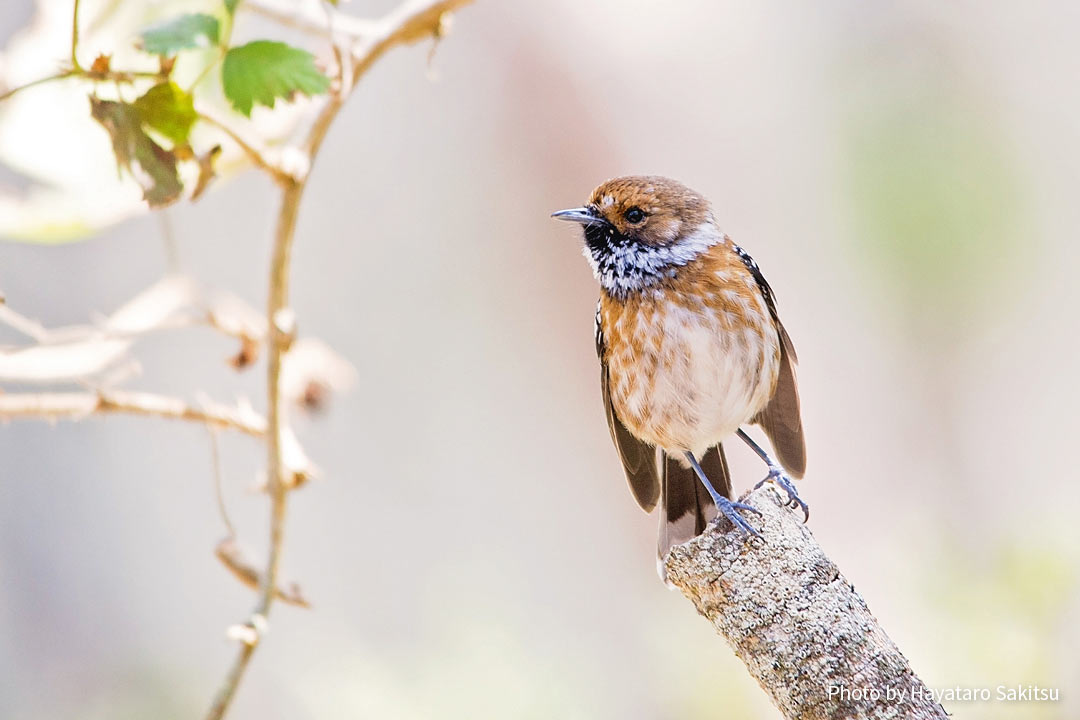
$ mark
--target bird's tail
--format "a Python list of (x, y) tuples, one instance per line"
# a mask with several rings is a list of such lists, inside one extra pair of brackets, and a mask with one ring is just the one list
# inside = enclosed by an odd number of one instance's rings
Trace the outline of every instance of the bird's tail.
[[(689, 540), (703, 532), (708, 524), (716, 515), (716, 508), (709, 494), (692, 469), (684, 464), (680, 458), (670, 456), (665, 452), (661, 452), (661, 473), (662, 503), (658, 542), (658, 570), (662, 579), (667, 582), (664, 562), (671, 547)], [(725, 497), (732, 498), (732, 490), (727, 462), (721, 444), (711, 447), (699, 460), (700, 465), (716, 490)]]

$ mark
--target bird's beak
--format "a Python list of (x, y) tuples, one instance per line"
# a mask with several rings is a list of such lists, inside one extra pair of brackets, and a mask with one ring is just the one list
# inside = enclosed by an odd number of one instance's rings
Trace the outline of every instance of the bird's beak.
[(552, 213), (551, 217), (561, 220), (575, 222), (585, 225), (607, 225), (607, 220), (597, 212), (595, 208), (588, 206), (581, 207), (563, 210)]

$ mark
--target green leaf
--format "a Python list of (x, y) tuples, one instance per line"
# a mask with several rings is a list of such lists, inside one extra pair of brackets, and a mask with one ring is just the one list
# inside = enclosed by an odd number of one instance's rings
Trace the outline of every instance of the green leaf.
[(181, 50), (216, 45), (219, 40), (219, 20), (211, 15), (201, 14), (186, 14), (144, 30), (141, 36), (143, 49), (148, 53), (162, 55), (171, 55)]
[(227, 11), (230, 15), (235, 13), (236, 8), (240, 0), (223, 0)]
[(134, 101), (133, 106), (138, 114), (142, 124), (156, 131), (176, 144), (187, 143), (191, 128), (197, 118), (190, 95), (173, 82), (164, 82), (150, 88), (146, 93)]
[(129, 172), (143, 188), (144, 198), (152, 208), (170, 204), (179, 198), (183, 187), (177, 171), (177, 160), (175, 154), (156, 144), (143, 130), (141, 117), (133, 105), (91, 97), (91, 115), (108, 131), (119, 167)]
[(315, 65), (313, 56), (308, 52), (280, 42), (260, 40), (230, 49), (225, 57), (222, 70), (223, 90), (235, 109), (248, 117), (254, 104), (273, 107), (277, 98), (288, 99), (298, 92), (309, 96), (326, 92), (331, 82)]

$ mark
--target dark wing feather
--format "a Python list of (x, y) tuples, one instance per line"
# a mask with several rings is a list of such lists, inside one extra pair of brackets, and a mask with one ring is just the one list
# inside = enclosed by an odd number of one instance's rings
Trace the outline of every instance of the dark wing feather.
[(794, 367), (795, 351), (784, 327), (777, 321), (781, 344), (780, 366), (777, 383), (772, 398), (755, 419), (767, 435), (782, 466), (796, 479), (804, 475), (806, 464), (805, 443), (801, 424), (800, 403)]
[[(711, 497), (693, 471), (679, 460), (662, 451), (661, 458), (662, 511), (658, 541), (658, 555), (660, 572), (663, 578), (663, 562), (671, 547), (686, 542), (704, 531), (707, 525), (716, 515), (716, 509)], [(716, 490), (729, 499), (732, 495), (730, 476), (725, 456), (721, 445), (716, 445), (704, 454), (699, 462)]]
[(806, 465), (805, 446), (801, 422), (800, 403), (794, 366), (797, 362), (797, 356), (792, 342), (779, 318), (773, 291), (754, 260), (740, 246), (734, 245), (735, 250), (754, 277), (765, 300), (780, 339), (780, 365), (777, 384), (772, 397), (767, 405), (753, 420), (761, 426), (770, 440), (779, 462), (794, 478), (800, 478), (804, 474)]
[(598, 307), (596, 321), (596, 350), (601, 363), (601, 375), (602, 397), (610, 433), (614, 444), (618, 452), (632, 493), (639, 506), (647, 512), (651, 512), (656, 505), (660, 494), (660, 483), (656, 462), (656, 452), (654, 447), (634, 437), (617, 416), (611, 402), (609, 386), (609, 373), (604, 357), (603, 338), (600, 325)]

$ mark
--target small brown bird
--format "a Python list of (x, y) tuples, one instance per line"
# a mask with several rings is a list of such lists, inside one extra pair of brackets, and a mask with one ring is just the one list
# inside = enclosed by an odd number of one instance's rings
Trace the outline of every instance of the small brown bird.
[[(709, 521), (724, 516), (745, 533), (759, 534), (739, 511), (759, 512), (750, 505), (732, 501), (732, 486), (721, 442), (736, 434), (768, 464), (767, 478), (785, 491), (792, 507), (800, 507), (808, 519), (808, 508), (798, 495), (791, 478), (801, 478), (805, 469), (805, 450), (794, 366), (797, 354), (779, 319), (773, 292), (754, 260), (719, 229), (707, 200), (674, 180), (656, 176), (633, 176), (608, 180), (594, 191), (587, 206), (556, 212), (553, 217), (584, 225), (585, 254), (602, 289), (596, 313), (596, 347), (601, 365), (601, 388), (610, 431), (635, 499), (648, 513), (662, 500), (658, 550), (661, 575), (668, 549), (701, 533)], [(776, 451), (777, 463), (743, 431), (742, 425), (759, 423)]]

